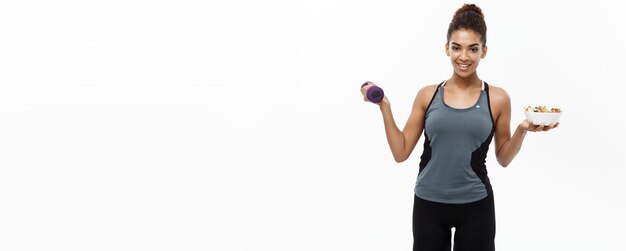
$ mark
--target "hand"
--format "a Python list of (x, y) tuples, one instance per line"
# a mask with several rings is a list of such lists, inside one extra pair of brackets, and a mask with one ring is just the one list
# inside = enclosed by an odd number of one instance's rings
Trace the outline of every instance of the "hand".
[(367, 85), (362, 86), (360, 90), (363, 96), (363, 100), (366, 102), (372, 102), (367, 99), (366, 90), (367, 90), (366, 88), (371, 85), (375, 85), (373, 83), (368, 81), (367, 84)]
[[(378, 103), (374, 103), (375, 104), (382, 108), (382, 106), (388, 106), (390, 103), (388, 98), (387, 95), (385, 95), (382, 100)], [(365, 95), (364, 94), (363, 99), (366, 102), (372, 103), (374, 102), (369, 101)]]
[(536, 125), (532, 123), (532, 122), (528, 120), (525, 120), (521, 122), (519, 126), (522, 130), (526, 131), (537, 132), (543, 132), (548, 131), (555, 128), (559, 126), (559, 122), (548, 125)]
[[(361, 88), (361, 92), (363, 96), (363, 100), (366, 102), (368, 102), (373, 103), (367, 97), (366, 91), (368, 86), (375, 86), (375, 84), (371, 82), (367, 81), (368, 84), (362, 87)], [(382, 100), (378, 103), (374, 103), (382, 107), (384, 105), (389, 105), (389, 100), (386, 95), (384, 95)]]

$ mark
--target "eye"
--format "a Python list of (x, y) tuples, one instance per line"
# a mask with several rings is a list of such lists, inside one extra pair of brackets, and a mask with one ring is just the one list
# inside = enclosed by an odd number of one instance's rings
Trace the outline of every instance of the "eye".
[(472, 52), (478, 52), (478, 48), (474, 47), (469, 50)]
[(461, 49), (460, 48), (456, 46), (453, 46), (452, 49), (453, 51), (457, 51)]

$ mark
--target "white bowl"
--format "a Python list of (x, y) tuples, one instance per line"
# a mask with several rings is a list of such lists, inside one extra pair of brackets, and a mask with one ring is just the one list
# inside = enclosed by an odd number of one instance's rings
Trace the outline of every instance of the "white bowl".
[(562, 114), (562, 111), (557, 113), (555, 112), (539, 112), (525, 111), (526, 117), (529, 120), (534, 124), (537, 125), (550, 125), (550, 124), (558, 122)]

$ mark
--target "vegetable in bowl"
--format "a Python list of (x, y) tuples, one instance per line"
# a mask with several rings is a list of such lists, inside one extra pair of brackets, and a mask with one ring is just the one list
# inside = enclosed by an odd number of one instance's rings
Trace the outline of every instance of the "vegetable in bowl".
[(527, 119), (536, 125), (549, 125), (558, 122), (562, 114), (562, 109), (554, 107), (549, 107), (545, 106), (533, 106), (535, 107), (529, 106), (525, 107), (525, 114)]

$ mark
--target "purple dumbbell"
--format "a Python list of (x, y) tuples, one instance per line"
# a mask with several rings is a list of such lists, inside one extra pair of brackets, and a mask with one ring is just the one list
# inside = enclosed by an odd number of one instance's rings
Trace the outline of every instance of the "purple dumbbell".
[[(366, 88), (365, 90), (365, 94), (368, 100), (374, 103), (378, 103), (382, 101), (384, 97), (384, 91), (379, 87), (368, 81), (363, 84), (362, 84), (361, 88)], [(372, 85), (367, 85), (370, 84)]]

